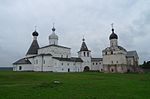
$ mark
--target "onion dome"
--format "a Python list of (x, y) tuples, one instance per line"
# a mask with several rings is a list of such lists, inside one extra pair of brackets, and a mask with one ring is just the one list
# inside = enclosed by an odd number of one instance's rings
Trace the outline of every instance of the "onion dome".
[(52, 30), (54, 33), (56, 29), (53, 27)]
[(114, 29), (112, 27), (112, 32), (110, 36), (109, 35), (109, 40), (114, 39), (118, 39), (118, 38), (117, 34), (114, 33)]
[(56, 30), (53, 26), (52, 31), (53, 32), (49, 37), (49, 39), (58, 39), (58, 37), (55, 33), (55, 29)]
[(37, 31), (36, 30), (31, 34), (34, 36), (38, 36), (39, 35)]

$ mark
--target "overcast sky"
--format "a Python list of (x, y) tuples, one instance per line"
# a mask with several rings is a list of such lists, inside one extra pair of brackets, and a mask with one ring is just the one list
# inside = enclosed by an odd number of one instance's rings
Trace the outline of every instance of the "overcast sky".
[(52, 24), (54, 21), (56, 29), (56, 33), (59, 37), (59, 44), (68, 47), (72, 48), (72, 56), (77, 56), (77, 51), (79, 51), (82, 41), (83, 35), (84, 35), (86, 43), (88, 47), (92, 52), (92, 57), (102, 57), (101, 53), (103, 49), (109, 46), (109, 36), (111, 32), (111, 23), (114, 23), (115, 32), (119, 37), (118, 41), (120, 46), (122, 46), (129, 51), (131, 50), (135, 50), (138, 52), (141, 64), (145, 60), (150, 60), (150, 4), (150, 0), (0, 0), (0, 61), (0, 66), (10, 66), (14, 62), (19, 59), (25, 56), (26, 53), (31, 44), (32, 40), (32, 32), (35, 30), (34, 27), (37, 26), (37, 30), (39, 33), (38, 42), (41, 47), (49, 44), (49, 40), (48, 42), (48, 37), (51, 33)]

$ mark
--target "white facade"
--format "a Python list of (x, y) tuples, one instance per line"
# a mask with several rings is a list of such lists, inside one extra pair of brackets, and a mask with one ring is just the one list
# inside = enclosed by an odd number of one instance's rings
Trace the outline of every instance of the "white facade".
[[(121, 73), (129, 71), (127, 70), (134, 71), (135, 71), (135, 68), (132, 68), (138, 65), (138, 56), (136, 52), (137, 51), (125, 51), (127, 50), (120, 46), (118, 46), (118, 36), (114, 33), (114, 29), (112, 29), (112, 33), (110, 36), (110, 47), (105, 48), (102, 52), (102, 58), (92, 58), (91, 52), (88, 48), (85, 42), (85, 40), (83, 37), (83, 41), (80, 49), (78, 52), (78, 57), (72, 57), (71, 54), (71, 48), (66, 47), (58, 45), (58, 37), (55, 33), (55, 29), (53, 26), (52, 33), (49, 37), (49, 45), (43, 47), (39, 47), (37, 40), (38, 33), (36, 31), (32, 33), (33, 37), (33, 41), (25, 57), (26, 58), (23, 58), (14, 63), (13, 62), (14, 69), (12, 70), (17, 71), (42, 71), (47, 72), (45, 71), (56, 72), (81, 72), (91, 70), (95, 71), (110, 72), (121, 72)], [(134, 56), (133, 54), (134, 52)]]
[(61, 46), (55, 45), (51, 45), (38, 49), (38, 54), (50, 54), (54, 57), (59, 57), (66, 58), (70, 58), (71, 56), (71, 49), (66, 47), (66, 48)]
[[(129, 52), (125, 49), (122, 47), (118, 45), (118, 36), (114, 33), (114, 29), (112, 29), (112, 32), (109, 38), (110, 42), (110, 47), (105, 48), (102, 52), (103, 58), (103, 64), (104, 72), (118, 72), (122, 73), (130, 71), (133, 71), (133, 67), (136, 66), (137, 68), (138, 64), (138, 57), (137, 53), (136, 55), (132, 55), (137, 52), (135, 51), (134, 51), (131, 53), (130, 54), (131, 56), (135, 56), (130, 58), (127, 56), (129, 56), (128, 54)], [(136, 60), (137, 63), (136, 64), (132, 61), (135, 60)]]

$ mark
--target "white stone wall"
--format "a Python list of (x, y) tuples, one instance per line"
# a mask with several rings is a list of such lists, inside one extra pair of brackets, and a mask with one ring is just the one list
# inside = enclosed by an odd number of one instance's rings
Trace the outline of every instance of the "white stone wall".
[(48, 46), (50, 47), (43, 48), (38, 50), (38, 54), (52, 54), (53, 57), (59, 57), (68, 58), (66, 57), (70, 58), (71, 56), (71, 49), (64, 48), (53, 46)]
[(128, 66), (134, 65), (134, 63), (133, 58), (127, 58), (127, 62)]
[(52, 58), (53, 57), (49, 56), (45, 55), (47, 56), (38, 56), (34, 58), (34, 71), (53, 71), (53, 68), (54, 64), (53, 66), (54, 61), (53, 63)]
[(17, 65), (13, 65), (13, 71), (33, 71), (33, 67), (35, 67), (31, 64), (19, 64)]
[(81, 66), (82, 63), (80, 62), (76, 62), (62, 61), (58, 61), (58, 64), (54, 66), (54, 72), (81, 72), (82, 70), (81, 71), (82, 67), (81, 69), (82, 64)]
[(93, 61), (95, 62), (91, 62), (91, 70), (96, 70), (103, 71), (103, 66), (102, 61)]
[(103, 58), (103, 63), (104, 65), (107, 64), (111, 64), (109, 65), (114, 64), (127, 64), (126, 60), (126, 56), (122, 54), (118, 54), (116, 55), (104, 55)]

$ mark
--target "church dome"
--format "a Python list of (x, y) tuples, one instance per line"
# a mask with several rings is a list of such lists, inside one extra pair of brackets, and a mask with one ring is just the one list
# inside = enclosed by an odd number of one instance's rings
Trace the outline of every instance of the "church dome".
[(114, 33), (114, 29), (112, 29), (112, 33), (109, 37), (109, 40), (114, 39), (118, 39), (118, 38), (117, 34)]
[(54, 33), (52, 33), (49, 37), (49, 39), (58, 39), (58, 36)]
[(52, 31), (53, 32), (49, 37), (49, 39), (58, 39), (58, 37), (55, 33), (55, 29), (56, 30), (53, 26)]
[(37, 31), (36, 30), (31, 34), (34, 36), (38, 36), (39, 35)]

